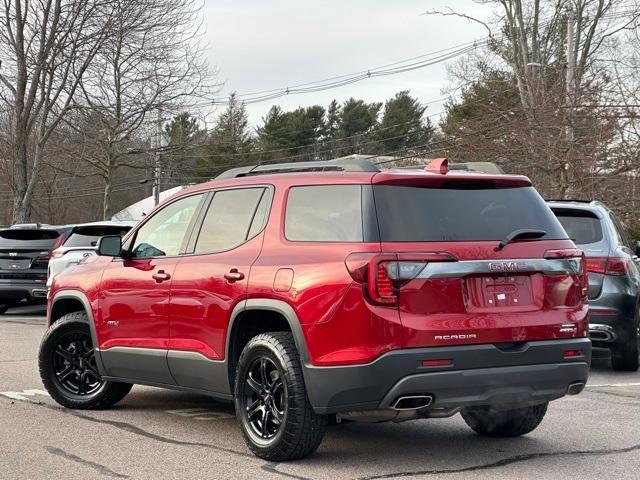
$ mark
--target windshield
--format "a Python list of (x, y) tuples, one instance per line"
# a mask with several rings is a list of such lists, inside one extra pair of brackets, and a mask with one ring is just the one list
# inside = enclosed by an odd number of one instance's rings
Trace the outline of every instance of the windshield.
[(381, 241), (477, 241), (502, 240), (515, 230), (528, 229), (543, 230), (548, 233), (540, 239), (566, 239), (567, 236), (559, 222), (533, 187), (495, 188), (488, 184), (475, 182), (471, 184), (457, 186), (453, 184), (444, 188), (434, 188), (406, 186), (374, 185), (374, 193), (380, 231)]

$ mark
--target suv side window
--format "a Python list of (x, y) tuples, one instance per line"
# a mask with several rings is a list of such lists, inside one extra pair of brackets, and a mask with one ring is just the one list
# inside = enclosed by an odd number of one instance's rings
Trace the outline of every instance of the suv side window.
[(146, 258), (178, 255), (186, 233), (197, 207), (203, 198), (203, 194), (196, 194), (176, 200), (161, 209), (139, 228), (135, 235), (132, 251), (133, 258)]
[(264, 187), (246, 188), (216, 191), (204, 217), (196, 243), (194, 253), (215, 253), (230, 250), (244, 243), (258, 232), (252, 227), (253, 223), (261, 222), (255, 229), (261, 229), (266, 211), (266, 199), (261, 203), (263, 198), (268, 196)]
[(608, 213), (614, 226), (615, 231), (618, 238), (619, 245), (625, 246), (631, 249), (630, 243), (627, 236), (625, 231), (621, 224), (615, 215), (611, 212)]
[(324, 185), (322, 186), (308, 186), (292, 187), (289, 192), (286, 209), (285, 228), (285, 237), (291, 241), (340, 242), (356, 242), (363, 241), (362, 208), (362, 185)]

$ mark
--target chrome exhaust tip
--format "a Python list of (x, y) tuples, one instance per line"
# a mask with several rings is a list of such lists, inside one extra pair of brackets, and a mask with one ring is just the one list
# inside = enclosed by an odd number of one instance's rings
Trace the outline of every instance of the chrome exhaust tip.
[(418, 395), (407, 395), (398, 397), (394, 403), (389, 407), (397, 411), (403, 411), (418, 410), (427, 407), (431, 405), (433, 400), (431, 395), (416, 394)]
[(38, 298), (46, 298), (47, 296), (47, 290), (45, 289), (33, 289), (32, 292), (32, 296)]
[(570, 395), (576, 395), (580, 393), (584, 390), (585, 386), (585, 382), (574, 382), (569, 385), (567, 390), (567, 394)]

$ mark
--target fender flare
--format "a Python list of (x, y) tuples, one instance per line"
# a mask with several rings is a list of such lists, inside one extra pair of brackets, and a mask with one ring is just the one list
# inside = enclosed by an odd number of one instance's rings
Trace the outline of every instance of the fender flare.
[(233, 310), (230, 319), (227, 330), (225, 351), (225, 360), (228, 364), (230, 358), (231, 338), (231, 334), (236, 320), (241, 313), (252, 310), (267, 310), (279, 313), (285, 318), (291, 330), (301, 360), (302, 366), (304, 371), (310, 362), (306, 342), (297, 313), (295, 311), (291, 305), (281, 300), (261, 298), (253, 298), (239, 302)]
[(87, 317), (87, 321), (90, 331), (93, 346), (94, 346), (96, 361), (98, 372), (102, 375), (106, 375), (106, 371), (103, 364), (100, 351), (98, 347), (99, 346), (93, 313), (90, 302), (87, 297), (83, 292), (76, 290), (60, 290), (56, 292), (51, 301), (51, 307), (47, 314), (47, 325), (49, 326), (53, 323), (50, 316), (56, 303), (62, 300), (71, 299), (78, 301), (83, 305)]

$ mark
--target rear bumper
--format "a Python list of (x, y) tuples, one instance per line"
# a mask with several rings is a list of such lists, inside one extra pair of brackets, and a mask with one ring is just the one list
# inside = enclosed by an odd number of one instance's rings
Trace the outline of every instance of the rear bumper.
[(47, 288), (44, 283), (34, 282), (29, 282), (19, 281), (21, 282), (0, 283), (0, 303), (9, 301), (10, 302), (18, 302), (25, 301), (29, 303), (46, 303)]
[[(490, 344), (398, 350), (390, 352), (366, 365), (340, 367), (305, 367), (305, 380), (311, 404), (316, 412), (323, 414), (362, 410), (384, 409), (390, 407), (400, 395), (425, 394), (433, 396), (433, 408), (461, 407), (475, 405), (489, 405), (499, 408), (515, 407), (550, 401), (564, 396), (572, 383), (586, 383), (591, 359), (591, 341), (585, 338), (531, 342), (507, 346)], [(453, 363), (447, 367), (422, 367), (422, 360), (451, 359)], [(582, 356), (565, 359), (563, 353), (567, 350), (581, 350)]]

